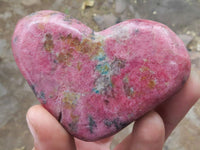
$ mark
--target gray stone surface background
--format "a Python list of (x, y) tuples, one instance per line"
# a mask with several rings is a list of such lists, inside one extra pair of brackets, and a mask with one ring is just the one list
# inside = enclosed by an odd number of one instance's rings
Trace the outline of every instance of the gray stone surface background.
[[(57, 10), (73, 16), (87, 25), (97, 31), (102, 30), (112, 25), (128, 19), (137, 18), (149, 19), (161, 22), (165, 24), (178, 34), (178, 35), (184, 42), (187, 47), (190, 54), (193, 68), (197, 68), (200, 72), (200, 0), (97, 0), (89, 3), (85, 0), (0, 0), (0, 150), (28, 150), (32, 149), (33, 141), (26, 124), (25, 116), (28, 108), (33, 105), (38, 103), (33, 93), (24, 79), (16, 65), (11, 50), (11, 37), (16, 24), (19, 19), (35, 11), (47, 9)], [(199, 150), (200, 146), (200, 102), (196, 102), (198, 103), (192, 108), (188, 114), (175, 130), (167, 141), (163, 149), (166, 150)], [(112, 147), (130, 132), (132, 127), (130, 126), (115, 137)]]

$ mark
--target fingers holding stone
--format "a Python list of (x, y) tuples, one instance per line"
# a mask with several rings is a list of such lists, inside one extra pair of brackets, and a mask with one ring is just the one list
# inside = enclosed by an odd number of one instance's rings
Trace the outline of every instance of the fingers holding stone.
[(164, 142), (165, 136), (165, 132), (164, 125), (162, 119), (157, 112), (151, 112), (140, 118), (135, 124), (132, 133), (123, 140), (115, 149), (116, 150), (144, 150), (149, 149), (158, 150), (162, 149)]
[(96, 149), (101, 150), (110, 150), (110, 147), (113, 137), (112, 135), (111, 137), (109, 137), (93, 142), (89, 142), (83, 141), (79, 139), (75, 138), (75, 142), (77, 147), (77, 150), (98, 150)]
[(52, 115), (40, 105), (36, 105), (36, 106), (31, 107), (28, 111), (26, 116), (28, 125), (31, 132), (33, 136), (34, 140), (35, 150), (53, 150), (57, 149), (62, 150), (75, 150), (75, 146), (73, 138), (67, 133), (64, 129)]
[(200, 79), (198, 74), (193, 70), (188, 80), (182, 89), (174, 96), (157, 107), (156, 111), (158, 112), (163, 119), (165, 126), (165, 133), (166, 138), (169, 136), (172, 131), (182, 119), (193, 105), (194, 105), (199, 98), (200, 96)]

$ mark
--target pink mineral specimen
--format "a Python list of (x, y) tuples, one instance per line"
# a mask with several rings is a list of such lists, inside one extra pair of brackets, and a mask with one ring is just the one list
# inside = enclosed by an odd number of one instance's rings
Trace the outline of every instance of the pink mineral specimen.
[(190, 70), (190, 60), (186, 49), (182, 41), (166, 26), (157, 22), (146, 20), (136, 19), (125, 21), (100, 32), (96, 32), (80, 22), (62, 13), (54, 11), (42, 11), (31, 14), (20, 20), (16, 27), (12, 40), (13, 53), (17, 64), (36, 96), (44, 107), (57, 119), (70, 134), (82, 140), (91, 141), (97, 140), (112, 135), (120, 130), (176, 93), (183, 85), (189, 76)]

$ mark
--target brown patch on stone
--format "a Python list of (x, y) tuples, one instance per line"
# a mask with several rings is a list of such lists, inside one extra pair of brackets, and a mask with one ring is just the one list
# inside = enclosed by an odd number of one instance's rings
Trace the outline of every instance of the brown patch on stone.
[[(89, 58), (91, 58), (96, 55), (98, 54), (98, 53), (101, 49), (102, 44), (99, 42), (95, 43), (90, 39), (86, 38), (81, 41), (77, 38), (79, 37), (72, 37), (72, 35), (70, 34), (66, 36), (60, 36), (60, 38), (58, 39), (62, 40), (63, 44), (68, 46), (68, 49), (64, 48), (65, 51), (60, 53), (57, 57), (58, 62), (61, 63), (70, 64), (71, 57), (72, 59), (73, 57), (73, 52), (75, 52), (75, 51), (89, 56)], [(48, 51), (52, 46), (53, 43), (50, 42), (51, 38), (51, 35), (46, 35), (46, 40), (45, 46)], [(77, 69), (80, 71), (82, 66), (81, 65), (79, 62), (77, 65)]]
[(67, 52), (66, 55), (67, 58), (72, 58), (74, 56), (69, 52)]
[(60, 38), (62, 41), (66, 41), (67, 40), (67, 36), (60, 36)]
[(45, 29), (45, 25), (41, 23), (38, 23), (38, 26), (37, 26), (39, 30), (44, 30)]
[(146, 80), (148, 78), (146, 76), (142, 76), (141, 79), (142, 80)]
[(73, 58), (73, 56), (70, 52), (64, 53), (61, 52), (61, 54), (60, 52), (57, 58), (58, 62), (60, 63), (64, 63), (68, 64), (69, 63), (71, 58)]
[(75, 116), (72, 112), (71, 115), (70, 115), (73, 121), (74, 122), (78, 122), (78, 121), (80, 117), (81, 116), (76, 115)]
[(80, 95), (78, 93), (72, 92), (67, 92), (65, 93), (64, 94), (64, 99), (63, 97), (62, 102), (66, 105), (64, 106), (68, 109), (74, 109), (76, 106), (78, 99), (79, 101)]
[(146, 72), (151, 70), (147, 67), (145, 65), (144, 67), (143, 65), (140, 69), (141, 72)]
[(91, 40), (86, 38), (85, 39), (84, 38), (82, 42), (76, 37), (77, 38), (72, 38), (72, 35), (70, 34), (66, 37), (61, 37), (62, 40), (67, 42), (68, 45), (75, 50), (84, 54), (86, 54), (90, 57), (94, 56), (96, 53), (97, 55), (97, 53), (101, 46), (101, 43), (100, 42), (96, 43), (92, 42)]
[(71, 45), (69, 46), (75, 47), (81, 44), (80, 43), (80, 42), (78, 38), (74, 38), (71, 42)]
[(90, 39), (91, 45), (91, 54), (95, 55), (99, 52), (97, 51), (101, 51), (101, 49), (102, 43), (100, 42), (95, 43), (91, 42), (91, 41)]
[(82, 66), (81, 62), (78, 62), (77, 65), (77, 69), (80, 71), (82, 67)]
[(73, 53), (74, 49), (73, 48), (69, 48), (68, 51), (69, 53)]
[(57, 58), (57, 59), (59, 63), (63, 63), (66, 59), (66, 57), (64, 53), (60, 53)]
[(86, 53), (87, 53), (91, 50), (90, 47), (91, 44), (89, 39), (84, 39), (82, 43), (81, 44), (81, 52), (85, 54)]
[(154, 80), (150, 80), (148, 84), (148, 87), (152, 89), (155, 87), (156, 83)]
[(46, 39), (44, 43), (44, 46), (45, 50), (49, 52), (53, 50), (54, 46), (52, 38), (52, 35), (50, 34), (46, 34), (45, 39)]
[(70, 114), (72, 121), (72, 122), (68, 124), (69, 127), (72, 132), (76, 132), (77, 130), (77, 124), (79, 120), (80, 116), (76, 115), (75, 116), (73, 112), (70, 113)]

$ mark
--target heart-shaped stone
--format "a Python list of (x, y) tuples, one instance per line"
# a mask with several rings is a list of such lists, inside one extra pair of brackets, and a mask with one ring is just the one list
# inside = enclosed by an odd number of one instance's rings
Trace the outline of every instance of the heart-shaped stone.
[(16, 27), (12, 41), (12, 46), (15, 59), (22, 73), (40, 102), (50, 113), (54, 115), (67, 131), (77, 138), (88, 141), (94, 141), (113, 134), (120, 130), (136, 119), (155, 107), (163, 101), (167, 99), (178, 91), (187, 79), (190, 72), (190, 60), (186, 49), (182, 41), (167, 27), (163, 24), (147, 20), (138, 19), (125, 21), (100, 32), (95, 32), (80, 22), (59, 12), (51, 11), (41, 11), (32, 14), (22, 19)]

